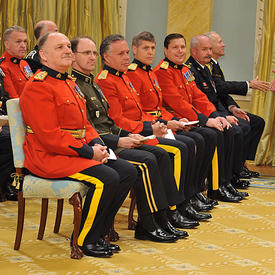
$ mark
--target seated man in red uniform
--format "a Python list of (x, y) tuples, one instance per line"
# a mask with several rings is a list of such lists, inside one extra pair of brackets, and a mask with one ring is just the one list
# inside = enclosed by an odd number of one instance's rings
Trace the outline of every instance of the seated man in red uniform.
[(184, 215), (195, 220), (202, 220), (211, 218), (211, 214), (201, 214), (196, 211), (189, 202), (192, 197), (198, 192), (197, 188), (187, 175), (188, 165), (194, 157), (194, 149), (195, 145), (194, 140), (191, 148), (184, 143), (177, 140), (163, 138), (164, 130), (166, 127), (163, 123), (159, 122), (154, 123), (154, 117), (147, 113), (143, 112), (139, 97), (139, 91), (137, 91), (125, 73), (127, 71), (129, 63), (129, 51), (128, 44), (122, 35), (110, 35), (103, 40), (100, 47), (100, 53), (104, 64), (104, 68), (98, 75), (95, 81), (101, 88), (110, 106), (108, 112), (110, 116), (118, 126), (126, 130), (144, 135), (156, 134), (158, 142), (157, 146), (166, 150), (171, 157), (174, 170), (174, 182), (169, 182), (165, 183), (166, 192), (171, 210), (172, 211), (176, 210), (175, 207)]
[[(165, 242), (174, 241), (176, 237), (183, 238), (187, 236), (186, 232), (173, 227), (167, 216), (167, 212), (168, 204), (163, 186), (163, 182), (173, 180), (172, 166), (167, 152), (161, 148), (143, 143), (144, 137), (140, 135), (131, 133), (116, 126), (114, 122), (108, 115), (108, 103), (99, 86), (95, 83), (91, 71), (95, 70), (97, 51), (94, 41), (90, 38), (85, 36), (74, 38), (71, 42), (73, 54), (72, 75), (85, 97), (87, 110), (87, 117), (92, 126), (96, 129), (104, 143), (113, 150), (118, 157), (128, 161), (136, 166), (138, 173), (138, 177), (134, 187), (137, 205), (139, 230), (136, 230), (135, 236), (144, 239), (160, 242)], [(195, 221), (184, 221), (182, 216), (174, 222), (178, 228), (192, 228), (200, 224)]]
[(136, 179), (137, 173), (135, 167), (124, 160), (108, 160), (109, 155), (107, 150), (96, 131), (87, 120), (85, 99), (79, 88), (66, 72), (72, 62), (72, 54), (70, 42), (66, 36), (58, 32), (49, 33), (42, 37), (39, 43), (39, 52), (43, 66), (26, 85), (20, 97), (20, 104), (24, 120), (27, 126), (27, 132), (24, 145), (25, 161), (25, 167), (33, 174), (40, 177), (56, 179), (67, 179), (80, 181), (89, 186), (84, 205), (80, 231), (78, 238), (78, 245), (86, 256), (108, 257), (121, 249), (116, 245), (112, 245), (105, 242), (103, 238), (108, 232), (118, 210)]
[(227, 122), (225, 118), (220, 116), (215, 107), (207, 98), (197, 87), (192, 74), (188, 67), (183, 63), (186, 55), (186, 45), (184, 37), (180, 34), (170, 34), (165, 38), (164, 45), (164, 49), (165, 57), (154, 70), (157, 76), (163, 95), (164, 104), (170, 108), (175, 116), (180, 117), (185, 117), (190, 120), (199, 120), (201, 126), (208, 126), (215, 130), (218, 138), (217, 147), (219, 162), (219, 182), (220, 188), (215, 191), (209, 190), (209, 196), (216, 199), (229, 202), (237, 202), (241, 200), (243, 196), (248, 196), (248, 194), (239, 192), (232, 186), (230, 182), (232, 171), (232, 160), (230, 151), (233, 146), (233, 134), (230, 130), (231, 125)]
[(25, 56), (27, 47), (27, 36), (26, 32), (22, 27), (18, 26), (12, 26), (4, 31), (3, 38), (5, 49), (5, 51), (0, 60), (0, 64), (5, 76), (4, 79), (4, 88), (6, 92), (8, 92), (10, 98), (15, 98), (19, 97), (28, 79), (33, 75), (32, 71), (30, 67), (26, 61), (21, 59)]
[[(216, 133), (210, 129), (199, 127), (192, 127), (185, 131), (181, 131), (185, 128), (181, 125), (183, 121), (187, 122), (188, 120), (184, 118), (179, 118), (173, 115), (162, 106), (162, 92), (159, 86), (156, 74), (152, 70), (151, 66), (155, 56), (155, 50), (156, 44), (154, 36), (149, 32), (141, 32), (132, 38), (132, 47), (134, 58), (133, 63), (129, 65), (127, 75), (136, 89), (139, 91), (142, 107), (144, 111), (150, 114), (160, 121), (166, 124), (168, 128), (180, 135), (180, 140), (185, 141), (185, 137), (192, 138), (196, 143), (196, 154), (195, 163), (191, 164), (190, 170), (190, 174), (194, 173), (193, 181), (198, 187), (199, 192), (195, 195), (196, 200), (193, 197), (191, 201), (195, 209), (202, 210), (208, 209), (207, 204), (212, 203), (217, 204), (217, 201), (213, 202), (205, 197), (202, 192), (205, 188), (205, 179), (208, 175), (216, 145)], [(215, 168), (218, 169), (217, 163)]]

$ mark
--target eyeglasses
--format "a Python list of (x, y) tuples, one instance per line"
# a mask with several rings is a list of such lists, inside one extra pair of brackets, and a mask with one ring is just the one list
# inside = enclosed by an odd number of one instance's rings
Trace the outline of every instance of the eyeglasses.
[(75, 52), (77, 53), (84, 54), (82, 55), (89, 56), (96, 56), (97, 57), (99, 55), (97, 51), (85, 51), (81, 52)]

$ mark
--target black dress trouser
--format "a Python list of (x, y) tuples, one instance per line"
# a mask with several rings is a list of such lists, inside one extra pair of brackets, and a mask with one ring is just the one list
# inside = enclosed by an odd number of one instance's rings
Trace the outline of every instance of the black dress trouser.
[(89, 187), (85, 200), (83, 208), (81, 225), (78, 240), (78, 245), (93, 243), (108, 233), (116, 214), (136, 180), (137, 174), (135, 167), (126, 161), (121, 159), (115, 160), (108, 160), (108, 163), (94, 166), (83, 170), (66, 178), (68, 179), (81, 181)]

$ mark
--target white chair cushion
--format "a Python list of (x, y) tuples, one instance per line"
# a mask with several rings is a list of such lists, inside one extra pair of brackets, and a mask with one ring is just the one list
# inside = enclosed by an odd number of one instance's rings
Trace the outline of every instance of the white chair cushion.
[(26, 198), (67, 198), (69, 199), (75, 192), (79, 192), (82, 198), (87, 193), (88, 187), (84, 184), (80, 182), (75, 181), (63, 180), (54, 180), (41, 178), (30, 175), (26, 175), (24, 178), (23, 189), (23, 197)]

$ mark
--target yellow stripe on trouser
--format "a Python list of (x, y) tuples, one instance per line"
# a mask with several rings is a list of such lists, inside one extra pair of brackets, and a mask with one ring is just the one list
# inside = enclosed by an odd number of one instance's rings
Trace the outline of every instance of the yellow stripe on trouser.
[(176, 147), (168, 145), (161, 144), (157, 144), (157, 146), (162, 148), (169, 153), (175, 154), (174, 155), (174, 176), (176, 183), (178, 191), (180, 186), (181, 170), (181, 150)]
[[(142, 173), (142, 177), (146, 196), (151, 213), (159, 211), (158, 210), (158, 209), (155, 202), (153, 193), (152, 189), (151, 182), (149, 174), (147, 165), (145, 163), (141, 163), (132, 161), (127, 161), (138, 166)], [(152, 201), (152, 205), (150, 199), (150, 197)], [(145, 172), (144, 170), (145, 167)], [(147, 186), (148, 183), (148, 188)], [(147, 182), (147, 184), (145, 183)], [(147, 181), (146, 180), (147, 178)]]
[(104, 183), (102, 182), (98, 179), (94, 177), (87, 175), (79, 173), (77, 173), (70, 176), (68, 177), (71, 178), (76, 179), (80, 181), (83, 181), (88, 182), (95, 185), (95, 189), (89, 209), (84, 225), (80, 234), (78, 238), (78, 245), (82, 246), (85, 238), (92, 226), (97, 212), (98, 207), (103, 191)]
[(219, 179), (218, 162), (218, 157), (217, 148), (216, 146), (215, 150), (212, 160), (212, 179), (213, 183), (212, 181), (213, 190), (217, 190), (219, 187)]

